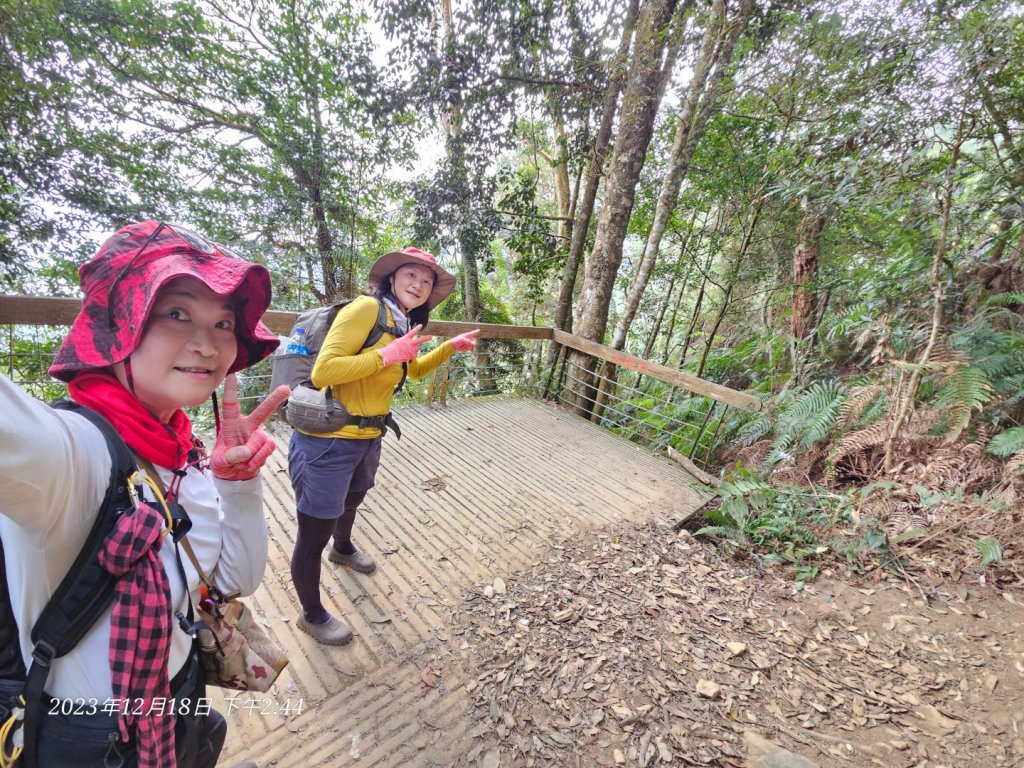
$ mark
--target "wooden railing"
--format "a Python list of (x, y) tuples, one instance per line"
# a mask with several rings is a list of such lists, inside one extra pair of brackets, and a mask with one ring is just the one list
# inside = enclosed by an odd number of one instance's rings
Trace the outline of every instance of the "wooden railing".
[[(544, 327), (514, 326), (430, 320), (429, 333), (443, 337), (451, 337), (479, 327), (481, 339), (503, 339), (546, 340), (652, 378), (743, 411), (757, 412), (762, 404), (756, 397), (614, 349), (560, 330)], [(48, 298), (0, 295), (0, 325), (71, 325), (82, 304), (77, 298)], [(276, 333), (287, 336), (294, 323), (297, 313), (271, 310), (264, 315), (263, 322)]]

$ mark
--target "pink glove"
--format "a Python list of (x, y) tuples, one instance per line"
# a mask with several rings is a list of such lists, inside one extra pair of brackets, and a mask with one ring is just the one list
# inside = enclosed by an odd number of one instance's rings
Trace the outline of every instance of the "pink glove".
[(290, 389), (286, 384), (278, 387), (246, 417), (241, 416), (238, 401), (237, 379), (233, 373), (225, 378), (220, 429), (210, 459), (210, 468), (216, 478), (228, 480), (248, 480), (257, 476), (261, 468), (276, 447), (275, 441), (261, 426), (273, 411), (290, 396)]
[(465, 352), (475, 349), (478, 339), (478, 335), (481, 329), (477, 329), (461, 334), (449, 340), (454, 349), (459, 352)]
[(416, 358), (418, 354), (418, 346), (423, 343), (432, 339), (431, 335), (421, 336), (415, 336), (423, 326), (417, 325), (410, 329), (408, 333), (401, 337), (396, 339), (379, 350), (382, 357), (384, 366), (388, 366), (397, 363), (407, 362)]

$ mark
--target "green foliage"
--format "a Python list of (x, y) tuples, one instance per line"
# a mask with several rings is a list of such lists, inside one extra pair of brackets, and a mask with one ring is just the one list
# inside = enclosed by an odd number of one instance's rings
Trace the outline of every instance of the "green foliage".
[(973, 546), (980, 552), (981, 556), (980, 566), (984, 567), (991, 564), (998, 564), (1002, 562), (1002, 548), (999, 541), (990, 537), (986, 537), (972, 542)]
[(878, 385), (871, 384), (851, 387), (839, 410), (836, 425), (837, 431), (852, 428), (862, 428), (874, 422), (884, 411), (888, 403), (888, 393), (885, 387)]
[(814, 563), (822, 560), (830, 548), (822, 539), (823, 534), (839, 522), (841, 515), (840, 497), (794, 486), (773, 487), (740, 466), (716, 490), (720, 505), (704, 513), (709, 524), (694, 533), (699, 536), (713, 536), (728, 540), (740, 548), (757, 554), (770, 561), (779, 561), (796, 566), (795, 577), (798, 581), (812, 579), (818, 574)]
[(989, 441), (986, 448), (987, 452), (993, 455), (1001, 457), (1006, 457), (1017, 454), (1024, 453), (1024, 427), (1015, 427), (1006, 430), (995, 436)]
[(64, 384), (51, 378), (48, 373), (49, 366), (66, 333), (66, 329), (49, 327), (26, 328), (22, 327), (0, 326), (0, 353), (3, 363), (2, 373), (28, 393), (40, 400), (48, 403), (67, 395)]
[[(969, 365), (959, 366), (952, 374), (940, 379), (933, 403), (945, 417), (945, 425), (951, 438), (966, 428), (972, 415), (982, 424), (997, 428), (1020, 423), (1024, 409), (1024, 318), (1006, 307), (1016, 304), (1013, 294), (1001, 294), (985, 298), (977, 313), (951, 335), (951, 345), (970, 360)], [(990, 444), (1001, 450), (1014, 446), (1014, 438), (997, 435)]]
[(733, 346), (714, 349), (708, 357), (703, 373), (704, 378), (731, 386), (746, 387), (753, 377), (752, 361), (756, 360), (756, 355), (763, 340), (756, 338), (748, 338)]
[(395, 190), (380, 168), (407, 164), (417, 127), (389, 76), (373, 65), (367, 21), (352, 3), (308, 0), (283, 5), (266, 0), (255, 0), (242, 10), (187, 1), (167, 5), (143, 0), (106, 0), (98, 3), (71, 3), (23, 18), (17, 71), (54, 97), (24, 103), (22, 116), (34, 129), (16, 138), (21, 152), (58, 155), (55, 181), (46, 175), (23, 187), (23, 209), (9, 211), (0, 206), (0, 218), (21, 222), (39, 199), (108, 229), (132, 219), (150, 217), (179, 219), (254, 256), (253, 242), (273, 246), (281, 297), (303, 283), (315, 303), (342, 293), (351, 295), (378, 243), (376, 225)]
[(834, 382), (817, 382), (794, 399), (791, 404), (782, 411), (776, 424), (776, 436), (768, 459), (768, 463), (777, 463), (787, 458), (792, 450), (802, 452), (827, 438), (838, 415), (839, 408), (846, 396), (846, 391), (842, 386)]
[(537, 188), (542, 179), (542, 174), (549, 169), (528, 165), (521, 165), (516, 168), (505, 167), (498, 171), (496, 206), (506, 218), (500, 237), (515, 255), (514, 270), (527, 278), (530, 294), (538, 300), (542, 297), (544, 288), (549, 278), (561, 268), (568, 250), (568, 243), (562, 243), (560, 248), (551, 217), (558, 212), (553, 208), (542, 211), (538, 205)]
[(961, 365), (955, 367), (952, 373), (943, 378), (933, 400), (935, 407), (943, 414), (944, 428), (942, 432), (947, 442), (953, 442), (967, 426), (973, 412), (981, 410), (983, 405), (992, 398), (993, 390), (986, 373), (978, 368)]

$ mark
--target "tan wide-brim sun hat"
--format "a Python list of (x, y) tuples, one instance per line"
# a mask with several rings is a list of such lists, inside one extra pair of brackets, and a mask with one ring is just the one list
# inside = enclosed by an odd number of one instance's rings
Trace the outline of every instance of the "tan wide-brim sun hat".
[(371, 286), (378, 285), (389, 288), (387, 278), (402, 266), (413, 264), (424, 266), (432, 270), (435, 276), (433, 288), (425, 304), (428, 311), (433, 309), (452, 293), (456, 285), (456, 278), (437, 264), (435, 257), (431, 254), (414, 247), (407, 247), (401, 251), (389, 252), (378, 258), (369, 271), (369, 282)]

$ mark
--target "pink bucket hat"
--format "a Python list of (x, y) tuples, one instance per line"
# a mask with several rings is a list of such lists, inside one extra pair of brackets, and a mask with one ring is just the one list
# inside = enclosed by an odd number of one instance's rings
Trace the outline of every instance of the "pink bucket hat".
[(270, 355), (279, 344), (278, 337), (259, 321), (270, 304), (271, 286), (269, 274), (264, 267), (238, 258), (231, 251), (179, 226), (157, 221), (146, 221), (126, 226), (119, 230), (102, 244), (94, 257), (79, 268), (80, 284), (84, 295), (83, 306), (49, 370), (50, 375), (68, 382), (80, 371), (105, 367), (126, 359), (137, 349), (153, 303), (160, 288), (175, 277), (193, 277), (221, 296), (232, 295), (238, 318), (236, 329), (238, 353), (229, 372), (241, 370)]
[(456, 278), (437, 264), (435, 257), (431, 254), (414, 247), (408, 247), (400, 251), (387, 253), (376, 260), (369, 272), (369, 282), (372, 286), (376, 284), (388, 288), (387, 278), (399, 268), (408, 264), (416, 264), (428, 267), (435, 273), (435, 279), (432, 291), (426, 303), (427, 311), (432, 310), (452, 293), (456, 285)]

